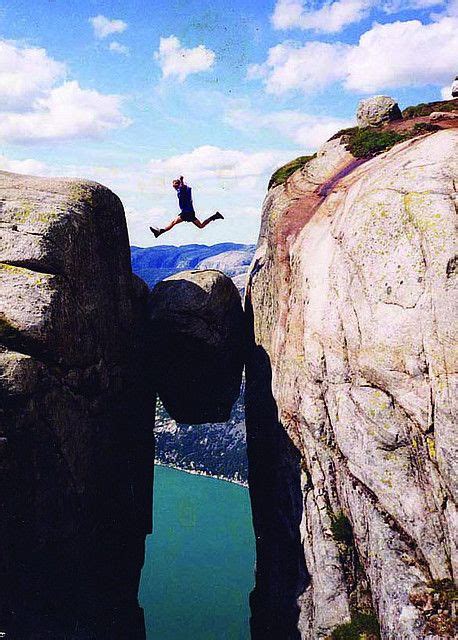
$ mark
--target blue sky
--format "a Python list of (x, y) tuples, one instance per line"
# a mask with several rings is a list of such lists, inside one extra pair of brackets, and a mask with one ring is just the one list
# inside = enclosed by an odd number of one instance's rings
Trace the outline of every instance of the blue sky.
[(284, 162), (314, 150), (339, 128), (352, 125), (358, 99), (380, 93), (394, 96), (402, 107), (447, 96), (450, 82), (458, 72), (458, 1), (419, 0), (375, 2), (371, 0), (337, 0), (333, 2), (310, 2), (303, 0), (204, 2), (197, 0), (139, 0), (132, 2), (81, 0), (70, 3), (59, 0), (0, 0), (0, 169), (43, 175), (67, 175), (95, 179), (113, 189), (124, 201), (132, 244), (145, 246), (155, 243), (148, 229), (149, 224), (160, 225), (177, 213), (176, 196), (169, 183), (181, 172), (193, 187), (196, 208), (202, 218), (220, 209), (227, 220), (210, 225), (203, 233), (185, 223), (168, 234), (167, 243), (238, 241), (256, 242), (261, 207), (270, 173)]

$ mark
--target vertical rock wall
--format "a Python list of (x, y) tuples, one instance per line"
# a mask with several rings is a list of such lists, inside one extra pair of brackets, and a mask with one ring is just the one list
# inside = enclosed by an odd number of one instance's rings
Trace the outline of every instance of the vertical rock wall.
[(393, 640), (453, 636), (450, 601), (452, 580), (456, 575), (456, 434), (454, 427), (457, 376), (456, 271), (456, 185), (458, 177), (458, 131), (451, 129), (404, 142), (366, 162), (353, 158), (338, 138), (326, 144), (319, 153), (283, 185), (270, 190), (265, 202), (260, 237), (247, 288), (246, 309), (251, 332), (251, 345), (248, 359), (246, 397), (249, 479), (257, 544), (257, 581), (252, 598), (253, 638), (328, 638), (339, 625), (352, 622), (375, 634), (379, 620), (382, 638)]
[(151, 518), (154, 399), (145, 358), (147, 288), (131, 272), (127, 231), (122, 204), (114, 194), (98, 184), (73, 180), (47, 180), (0, 172), (0, 382), (1, 386), (0, 439), (0, 496), (2, 505), (0, 558), (1, 626), (16, 638), (141, 638), (144, 632), (142, 614), (136, 602), (145, 535), (151, 530)]

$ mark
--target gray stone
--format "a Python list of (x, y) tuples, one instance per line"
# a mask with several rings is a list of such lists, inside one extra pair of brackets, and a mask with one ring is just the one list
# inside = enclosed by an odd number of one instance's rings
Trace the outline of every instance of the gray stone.
[(257, 544), (257, 578), (252, 600), (254, 638), (297, 637), (307, 640), (329, 637), (335, 627), (348, 621), (351, 612), (372, 610), (379, 618), (383, 640), (427, 638), (425, 608), (409, 594), (427, 589), (430, 580), (456, 580), (458, 557), (455, 541), (458, 445), (456, 436), (457, 340), (456, 226), (456, 181), (458, 177), (458, 130), (450, 129), (404, 142), (365, 163), (357, 163), (349, 152), (336, 153), (334, 140), (284, 185), (270, 190), (265, 200), (259, 241), (247, 285), (246, 312), (251, 338), (247, 356), (246, 417), (252, 503)]
[(151, 324), (154, 359), (161, 366), (160, 375), (156, 382), (159, 395), (167, 411), (178, 422), (195, 423), (222, 422), (228, 419), (233, 405), (238, 397), (244, 360), (244, 322), (240, 296), (236, 287), (229, 277), (215, 270), (181, 272), (157, 284), (151, 293)]
[[(0, 501), (2, 505), (0, 561), (0, 584), (8, 587), (7, 593), (0, 592), (0, 618), (12, 611), (13, 636), (29, 639), (38, 628), (45, 637), (71, 637), (67, 628), (96, 633), (90, 625), (101, 626), (103, 638), (109, 625), (119, 625), (118, 633), (141, 638), (142, 615), (136, 601), (145, 537), (151, 530), (153, 393), (144, 360), (147, 289), (131, 272), (128, 238), (123, 208), (117, 196), (99, 184), (77, 180), (45, 179), (0, 172), (0, 437), (7, 441), (1, 456)], [(48, 628), (62, 623), (64, 628)]]
[(451, 89), (452, 96), (453, 98), (457, 98), (458, 96), (458, 78), (457, 76), (452, 84)]
[(396, 101), (389, 97), (380, 95), (365, 99), (360, 101), (357, 111), (357, 122), (358, 126), (363, 127), (371, 126), (376, 127), (390, 121), (402, 119), (402, 114)]

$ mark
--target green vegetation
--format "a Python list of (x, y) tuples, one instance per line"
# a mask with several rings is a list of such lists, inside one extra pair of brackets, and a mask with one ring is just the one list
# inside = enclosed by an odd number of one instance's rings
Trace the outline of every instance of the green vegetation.
[(315, 155), (301, 156), (288, 163), (275, 171), (271, 178), (269, 182), (268, 189), (275, 187), (284, 183), (287, 179), (290, 176), (296, 171), (304, 166), (312, 159), (317, 156)]
[(406, 133), (411, 136), (414, 134), (430, 133), (435, 132), (441, 129), (441, 127), (437, 125), (427, 122), (418, 122), (414, 124), (413, 129)]
[(356, 126), (351, 128), (339, 130), (330, 140), (341, 138), (347, 149), (355, 158), (370, 158), (404, 140), (411, 136), (398, 133), (391, 130), (381, 130), (380, 128), (364, 127), (364, 128)]
[(341, 512), (336, 515), (332, 516), (331, 529), (333, 536), (336, 541), (349, 546), (353, 545), (353, 533), (351, 524), (348, 518)]
[(329, 141), (343, 137), (350, 139), (352, 137), (359, 131), (360, 127), (356, 126), (350, 128), (342, 129), (337, 132), (330, 138), (329, 137)]
[(456, 620), (454, 617), (454, 610), (457, 604), (458, 598), (458, 590), (452, 580), (446, 579), (432, 581), (427, 585), (432, 592), (431, 595), (433, 610), (428, 616), (428, 620), (425, 626), (425, 632), (432, 635), (443, 637), (456, 637)]
[(403, 110), (402, 114), (405, 119), (416, 117), (423, 117), (428, 116), (434, 112), (447, 112), (458, 111), (458, 98), (446, 101), (441, 101), (429, 103), (424, 103), (414, 106), (410, 106)]
[(380, 629), (378, 621), (375, 615), (366, 613), (356, 613), (350, 623), (342, 624), (335, 628), (330, 637), (331, 640), (378, 640), (380, 637)]
[(357, 131), (351, 135), (346, 143), (346, 148), (355, 158), (369, 158), (392, 147), (396, 144), (403, 141), (408, 137), (394, 131), (388, 130), (382, 131), (382, 130), (365, 127), (366, 128), (357, 128)]

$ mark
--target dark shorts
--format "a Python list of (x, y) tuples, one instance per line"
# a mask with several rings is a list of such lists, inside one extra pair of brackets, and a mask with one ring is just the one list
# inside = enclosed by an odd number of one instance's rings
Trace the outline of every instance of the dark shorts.
[(190, 222), (194, 221), (196, 218), (195, 212), (193, 211), (191, 212), (181, 212), (179, 215), (179, 216), (183, 221)]

